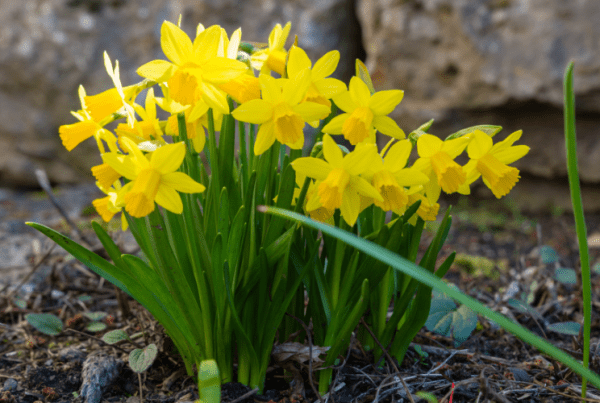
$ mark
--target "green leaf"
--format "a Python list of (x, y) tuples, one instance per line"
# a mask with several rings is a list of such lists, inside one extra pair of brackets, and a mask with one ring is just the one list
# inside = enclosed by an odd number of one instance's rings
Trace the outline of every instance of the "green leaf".
[(568, 268), (557, 268), (555, 272), (555, 279), (560, 282), (564, 284), (568, 284), (572, 285), (577, 284), (577, 275), (574, 269)]
[(545, 245), (541, 247), (539, 253), (543, 264), (551, 264), (557, 262), (559, 260), (557, 252), (551, 247), (546, 245)]
[(455, 139), (471, 133), (477, 130), (482, 131), (492, 137), (502, 130), (502, 126), (488, 125), (478, 125), (463, 129), (448, 136), (444, 141)]
[(420, 345), (414, 345), (413, 347), (414, 349), (420, 357), (425, 358), (429, 356), (429, 354), (425, 351), (423, 351)]
[(218, 366), (215, 360), (204, 360), (200, 365), (198, 373), (198, 386), (200, 398), (200, 402), (205, 403), (219, 403), (221, 396), (220, 378)]
[(521, 326), (470, 297), (457, 290), (451, 288), (436, 276), (413, 263), (373, 243), (360, 238), (352, 234), (329, 225), (317, 222), (309, 218), (296, 213), (279, 209), (272, 207), (260, 206), (260, 211), (281, 216), (321, 231), (342, 241), (380, 260), (394, 268), (414, 278), (418, 281), (429, 286), (437, 289), (496, 323), (526, 342), (558, 360), (580, 375), (588, 379), (591, 383), (600, 389), (600, 376), (582, 365), (573, 357)]
[(135, 349), (130, 353), (129, 358), (129, 364), (133, 371), (137, 373), (141, 373), (147, 370), (151, 366), (155, 359), (157, 355), (157, 347), (155, 344), (151, 344), (142, 349)]
[(102, 336), (102, 339), (105, 343), (110, 344), (115, 344), (123, 340), (130, 340), (130, 339), (128, 335), (125, 331), (120, 329), (116, 329), (108, 332)]
[(432, 394), (428, 392), (420, 391), (415, 393), (416, 395), (430, 403), (438, 403), (438, 399)]
[(360, 78), (367, 86), (368, 87), (371, 94), (372, 95), (376, 92), (373, 85), (370, 75), (366, 66), (363, 62), (358, 59), (356, 61), (356, 76)]
[(458, 308), (452, 299), (436, 290), (433, 294), (429, 316), (425, 325), (427, 329), (443, 335), (447, 337), (451, 336), (454, 338), (456, 347), (464, 342), (475, 328), (477, 324), (477, 315), (470, 309), (463, 305)]
[(581, 324), (576, 322), (562, 322), (558, 323), (554, 323), (547, 326), (547, 329), (551, 331), (563, 334), (577, 336), (579, 335)]
[(413, 146), (415, 145), (419, 137), (423, 135), (423, 134), (427, 134), (427, 132), (433, 123), (435, 121), (432, 119), (430, 120), (411, 132), (408, 136), (408, 138), (411, 142)]
[(38, 314), (32, 313), (25, 315), (25, 318), (29, 324), (39, 331), (47, 335), (53, 336), (61, 333), (63, 329), (63, 324), (61, 320), (56, 316), (51, 314)]
[(15, 305), (16, 306), (21, 309), (26, 309), (27, 307), (27, 303), (25, 300), (18, 298), (16, 298), (13, 302)]
[(108, 327), (107, 326), (105, 323), (99, 322), (92, 322), (88, 324), (87, 324), (85, 328), (87, 331), (94, 332), (99, 332), (104, 330)]
[(83, 315), (87, 317), (89, 319), (93, 321), (99, 321), (103, 319), (103, 318), (107, 316), (107, 313), (103, 312), (84, 312)]

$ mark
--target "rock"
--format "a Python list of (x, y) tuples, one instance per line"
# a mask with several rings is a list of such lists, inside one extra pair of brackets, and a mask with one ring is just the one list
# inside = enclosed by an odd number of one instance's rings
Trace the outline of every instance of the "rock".
[(99, 403), (104, 392), (111, 386), (118, 376), (123, 365), (123, 362), (107, 354), (101, 350), (89, 355), (83, 364), (81, 395), (85, 400), (86, 403)]
[(595, 113), (600, 112), (600, 56), (595, 38), (600, 37), (600, 3), (593, 0), (583, 0), (573, 4), (555, 0), (536, 2), (521, 0), (472, 1), (468, 0), (426, 0), (404, 1), (382, 0), (358, 0), (357, 9), (367, 56), (367, 65), (372, 73), (375, 86), (380, 89), (398, 88), (405, 90), (405, 98), (393, 115), (404, 129), (412, 130), (429, 119), (436, 119), (431, 131), (443, 137), (461, 128), (484, 123), (502, 125), (506, 130), (499, 135), (501, 139), (513, 131), (523, 128), (524, 134), (521, 143), (531, 146), (531, 153), (515, 165), (526, 173), (546, 179), (566, 177), (566, 170), (563, 133), (563, 73), (570, 60), (575, 60), (575, 89), (578, 111), (586, 114), (578, 117), (579, 166), (582, 180), (597, 184), (600, 180), (600, 121)]
[(61, 361), (66, 362), (71, 362), (79, 364), (83, 363), (86, 357), (86, 353), (83, 352), (77, 348), (73, 347), (69, 347), (62, 349), (58, 352), (58, 356)]
[(18, 386), (18, 382), (14, 379), (13, 378), (9, 378), (4, 382), (3, 391), (8, 391), (8, 392), (16, 390)]

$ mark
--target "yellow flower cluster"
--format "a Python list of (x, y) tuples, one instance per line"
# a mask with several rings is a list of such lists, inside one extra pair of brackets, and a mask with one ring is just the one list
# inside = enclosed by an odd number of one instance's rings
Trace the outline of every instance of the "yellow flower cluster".
[[(510, 147), (521, 136), (519, 131), (495, 146), (487, 134), (478, 131), (454, 140), (444, 141), (425, 133), (417, 141), (418, 159), (410, 169), (406, 165), (413, 146), (398, 125), (388, 116), (402, 100), (404, 91), (394, 90), (375, 92), (370, 84), (354, 76), (347, 87), (342, 81), (329, 77), (337, 67), (340, 56), (338, 51), (330, 51), (313, 64), (304, 51), (297, 45), (284, 49), (292, 24), (276, 25), (269, 37), (268, 46), (263, 49), (241, 41), (241, 28), (229, 37), (224, 29), (217, 25), (206, 28), (200, 24), (193, 41), (177, 25), (164, 21), (161, 30), (161, 47), (168, 60), (153, 60), (139, 67), (137, 73), (145, 79), (138, 84), (123, 87), (120, 80), (118, 61), (114, 67), (105, 52), (105, 66), (116, 87), (89, 97), (80, 86), (81, 111), (73, 112), (79, 123), (60, 126), (59, 133), (64, 145), (69, 151), (88, 138), (95, 137), (104, 163), (91, 169), (99, 186), (108, 196), (93, 202), (99, 213), (107, 221), (124, 208), (132, 217), (143, 217), (154, 210), (155, 202), (169, 211), (182, 213), (182, 203), (178, 192), (196, 193), (204, 191), (204, 186), (178, 170), (186, 153), (185, 144), (177, 139), (179, 131), (177, 115), (184, 112), (188, 138), (198, 154), (204, 149), (209, 108), (213, 111), (215, 130), (219, 131), (223, 115), (230, 114), (239, 121), (260, 125), (253, 147), (256, 155), (262, 154), (277, 141), (293, 149), (301, 149), (304, 144), (303, 130), (306, 123), (314, 127), (331, 113), (332, 100), (343, 112), (323, 126), (323, 158), (300, 158), (292, 162), (298, 178), (312, 177), (305, 208), (310, 215), (321, 220), (329, 218), (338, 207), (345, 221), (352, 226), (361, 211), (373, 203), (384, 210), (400, 213), (417, 200), (422, 200), (418, 214), (428, 221), (436, 218), (440, 191), (469, 193), (469, 185), (480, 176), (498, 198), (506, 194), (519, 179), (518, 170), (507, 165), (527, 153), (527, 146)], [(344, 136), (356, 148), (345, 155), (329, 134)], [(375, 140), (376, 130), (393, 138), (380, 154)], [(471, 161), (463, 167), (453, 161), (466, 147)], [(143, 107), (135, 102), (137, 95), (149, 87)], [(127, 118), (111, 132), (104, 127), (120, 118)], [(170, 116), (165, 120), (158, 119), (157, 106)], [(158, 84), (163, 96), (158, 98), (151, 87)], [(230, 112), (228, 96), (239, 105)]]

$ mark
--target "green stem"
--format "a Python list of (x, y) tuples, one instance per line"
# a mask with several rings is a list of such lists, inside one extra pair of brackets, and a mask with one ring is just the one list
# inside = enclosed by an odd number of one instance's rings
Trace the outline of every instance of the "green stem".
[[(576, 142), (574, 102), (573, 85), (573, 71), (574, 63), (570, 62), (565, 73), (564, 88), (564, 96), (565, 134), (568, 175), (575, 222), (580, 255), (583, 299), (584, 322), (583, 331), (583, 366), (589, 369), (590, 340), (591, 318), (591, 285), (589, 255), (586, 226), (584, 216), (580, 185), (578, 169)], [(583, 376), (582, 383), (582, 399), (586, 394), (587, 379)]]

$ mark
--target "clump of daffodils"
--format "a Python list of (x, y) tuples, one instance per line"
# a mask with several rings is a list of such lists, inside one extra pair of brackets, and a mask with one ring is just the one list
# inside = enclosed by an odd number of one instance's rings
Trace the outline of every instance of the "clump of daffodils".
[[(389, 115), (403, 99), (403, 90), (375, 91), (362, 62), (357, 63), (357, 74), (348, 84), (332, 77), (340, 58), (339, 51), (330, 51), (313, 64), (303, 49), (296, 45), (285, 48), (292, 24), (275, 25), (265, 48), (241, 41), (241, 28), (229, 36), (218, 24), (207, 28), (199, 24), (193, 40), (176, 25), (165, 21), (161, 29), (161, 46), (167, 60), (152, 60), (137, 69), (143, 81), (124, 87), (120, 81), (118, 61), (114, 66), (105, 53), (105, 65), (115, 87), (90, 97), (80, 86), (81, 110), (72, 113), (79, 122), (61, 126), (59, 132), (64, 146), (70, 151), (83, 141), (93, 137), (98, 146), (103, 163), (91, 169), (99, 187), (106, 195), (92, 203), (106, 222), (122, 210), (133, 217), (144, 217), (154, 210), (156, 204), (173, 213), (180, 214), (183, 209), (180, 193), (198, 193), (206, 190), (199, 177), (192, 177), (181, 167), (186, 155), (202, 153), (206, 142), (206, 131), (211, 125), (219, 133), (223, 116), (230, 114), (239, 122), (259, 125), (252, 148), (254, 155), (261, 155), (272, 147), (281, 145), (300, 151), (305, 145), (304, 126), (321, 127), (322, 151), (292, 161), (299, 190), (304, 179), (308, 180), (308, 192), (301, 202), (306, 214), (321, 221), (328, 221), (338, 210), (347, 225), (353, 226), (362, 211), (373, 204), (384, 211), (401, 214), (416, 201), (422, 202), (417, 212), (423, 220), (435, 220), (439, 209), (440, 192), (469, 194), (471, 185), (480, 177), (497, 198), (507, 195), (519, 179), (519, 170), (508, 165), (527, 154), (529, 147), (513, 144), (522, 136), (520, 131), (493, 145), (492, 133), (477, 129), (444, 141), (420, 130), (408, 136)], [(333, 136), (342, 135), (354, 148), (350, 151), (337, 145)], [(187, 139), (179, 139), (180, 115), (185, 117)], [(390, 138), (381, 151), (376, 143), (377, 132)], [(463, 167), (454, 160), (466, 150), (469, 160)], [(419, 158), (409, 168), (408, 163), (413, 147)], [(147, 89), (144, 105), (136, 104), (137, 96)], [(112, 132), (105, 127), (114, 121), (121, 121)], [(159, 88), (162, 96), (155, 96), (155, 87)]]

